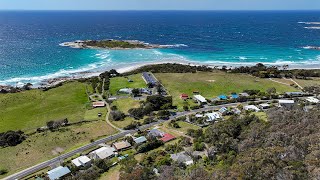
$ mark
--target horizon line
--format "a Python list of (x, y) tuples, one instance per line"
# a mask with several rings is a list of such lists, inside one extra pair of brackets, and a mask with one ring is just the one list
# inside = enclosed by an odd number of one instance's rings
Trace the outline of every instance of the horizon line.
[(0, 9), (0, 11), (320, 11), (320, 9), (224, 9), (214, 9), (210, 10), (200, 9), (199, 10), (185, 9), (186, 10), (179, 9), (173, 10), (175, 9), (170, 10), (160, 9), (151, 10), (153, 9), (148, 10), (140, 9), (117, 9), (114, 10), (110, 9), (103, 10), (85, 9)]

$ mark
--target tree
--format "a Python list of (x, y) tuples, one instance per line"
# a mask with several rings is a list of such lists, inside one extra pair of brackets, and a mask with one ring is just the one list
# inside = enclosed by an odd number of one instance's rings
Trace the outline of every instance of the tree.
[(0, 146), (3, 147), (11, 146), (15, 146), (19, 144), (25, 140), (26, 138), (25, 134), (23, 133), (25, 132), (23, 132), (19, 130), (20, 131), (9, 131), (2, 133), (0, 133)]
[(124, 118), (127, 116), (122, 112), (117, 110), (115, 111), (111, 111), (110, 114), (110, 118), (115, 121), (119, 121), (124, 120)]
[(136, 88), (135, 87), (132, 91), (133, 96), (136, 97), (140, 94), (140, 90)]

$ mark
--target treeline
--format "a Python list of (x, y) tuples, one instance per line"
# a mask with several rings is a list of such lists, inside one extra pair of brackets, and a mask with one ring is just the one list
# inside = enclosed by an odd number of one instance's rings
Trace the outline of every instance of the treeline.
[(225, 67), (221, 69), (225, 71), (229, 70), (232, 73), (245, 73), (250, 74), (257, 77), (264, 78), (280, 78), (284, 77), (289, 78), (306, 79), (309, 77), (320, 77), (320, 70), (318, 69), (301, 69), (285, 70), (289, 67), (283, 67), (283, 70), (281, 70), (276, 66), (266, 66), (261, 63), (259, 63), (254, 66), (244, 66), (236, 67), (232, 69), (228, 69)]
[(196, 73), (197, 71), (201, 71), (210, 72), (214, 69), (207, 66), (194, 66), (181, 64), (171, 63), (166, 63), (164, 64), (160, 64), (148, 65), (141, 67), (137, 69), (123, 74), (123, 75), (127, 76), (133, 74), (141, 73), (143, 72), (162, 73)]

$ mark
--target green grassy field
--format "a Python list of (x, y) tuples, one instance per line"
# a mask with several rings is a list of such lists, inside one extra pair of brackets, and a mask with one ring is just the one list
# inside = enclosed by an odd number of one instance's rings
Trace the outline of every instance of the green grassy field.
[(127, 114), (129, 109), (133, 108), (137, 108), (140, 107), (140, 102), (137, 100), (135, 100), (131, 98), (122, 98), (124, 99), (119, 99), (115, 101), (112, 102), (111, 106), (117, 106), (118, 110), (119, 110)]
[(142, 74), (136, 74), (134, 75), (128, 76), (129, 79), (133, 80), (133, 82), (128, 82), (128, 79), (124, 77), (119, 77), (111, 78), (110, 85), (110, 94), (112, 95), (116, 95), (118, 90), (124, 88), (142, 88), (146, 87), (146, 84), (141, 75)]
[(319, 87), (320, 83), (320, 78), (313, 78), (312, 80), (308, 80), (294, 79), (297, 83), (303, 87), (312, 86), (318, 85)]
[[(95, 140), (104, 136), (110, 135), (116, 133), (116, 130), (114, 129), (104, 121), (97, 121), (78, 125), (74, 125), (64, 128), (60, 131), (52, 132), (49, 131), (35, 134), (27, 138), (27, 140), (18, 145), (14, 147), (1, 148), (0, 151), (1, 156), (0, 157), (1, 166), (9, 171), (8, 175), (54, 157), (58, 155), (72, 150), (83, 145), (90, 143), (91, 138)], [(0, 179), (4, 177), (5, 176), (0, 176)]]
[(66, 118), (71, 122), (74, 121), (83, 120), (85, 114), (86, 108), (89, 104), (85, 89), (86, 84), (75, 82), (71, 82), (63, 85), (63, 86), (52, 89), (48, 91), (33, 90), (10, 94), (0, 94), (0, 133), (9, 130), (25, 130), (23, 131), (33, 130), (39, 127), (45, 126), (47, 121), (54, 120), (58, 120)]
[(168, 90), (173, 97), (174, 105), (177, 105), (180, 110), (183, 105), (183, 100), (180, 99), (180, 94), (185, 93), (192, 97), (192, 91), (199, 91), (205, 98), (211, 99), (219, 95), (224, 94), (228, 95), (233, 92), (239, 93), (246, 89), (257, 89), (265, 92), (269, 88), (275, 87), (278, 92), (297, 91), (295, 88), (277, 83), (271, 81), (267, 79), (262, 79), (243, 74), (235, 74), (220, 72), (200, 72), (198, 73), (185, 73), (181, 74), (175, 73), (160, 73), (155, 75), (163, 84)]

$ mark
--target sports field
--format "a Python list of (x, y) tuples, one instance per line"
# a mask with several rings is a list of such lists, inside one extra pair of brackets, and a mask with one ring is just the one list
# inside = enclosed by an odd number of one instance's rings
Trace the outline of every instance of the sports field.
[(0, 94), (0, 133), (9, 130), (22, 130), (24, 131), (33, 130), (39, 127), (45, 126), (47, 121), (54, 120), (58, 120), (66, 118), (71, 122), (83, 120), (87, 109), (90, 104), (86, 94), (86, 84), (77, 82), (65, 83), (63, 86), (46, 91), (38, 90), (33, 90), (10, 94)]
[(211, 99), (219, 95), (224, 94), (229, 95), (233, 92), (239, 93), (247, 89), (255, 89), (265, 91), (270, 88), (275, 87), (277, 90), (277, 92), (298, 91), (295, 88), (274, 82), (267, 79), (263, 79), (254, 77), (249, 75), (241, 74), (234, 74), (222, 72), (218, 71), (219, 72), (210, 72), (188, 73), (160, 73), (155, 75), (160, 82), (167, 88), (169, 92), (173, 97), (174, 105), (177, 105), (180, 110), (183, 105), (183, 100), (180, 99), (180, 95), (183, 93), (189, 94), (187, 95), (192, 96), (193, 91), (198, 91), (206, 98)]

